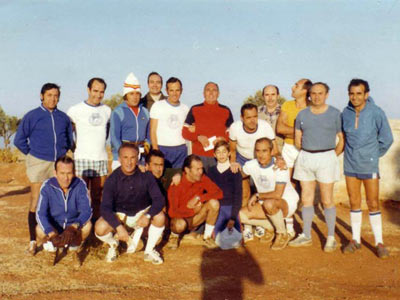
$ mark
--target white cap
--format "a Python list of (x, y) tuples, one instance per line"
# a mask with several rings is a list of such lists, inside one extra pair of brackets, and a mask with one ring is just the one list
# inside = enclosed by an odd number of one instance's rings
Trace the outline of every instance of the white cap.
[(123, 96), (124, 96), (128, 93), (134, 91), (139, 92), (141, 93), (139, 80), (136, 77), (133, 73), (129, 73), (124, 83), (123, 92)]

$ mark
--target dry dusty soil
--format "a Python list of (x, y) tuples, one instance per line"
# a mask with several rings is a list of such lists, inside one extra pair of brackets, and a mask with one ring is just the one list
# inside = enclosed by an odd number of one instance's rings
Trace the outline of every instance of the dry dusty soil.
[[(159, 246), (161, 252), (165, 260), (164, 264), (157, 266), (143, 262), (143, 250), (131, 255), (122, 254), (116, 262), (109, 264), (103, 260), (107, 249), (99, 243), (92, 242), (89, 248), (78, 255), (70, 252), (54, 265), (54, 254), (46, 253), (42, 251), (33, 257), (25, 253), (28, 241), (27, 222), (27, 212), (30, 194), (23, 164), (0, 164), (0, 299), (53, 299), (80, 299), (85, 300), (136, 299), (298, 299), (400, 299), (400, 210), (396, 202), (388, 201), (384, 203), (384, 240), (392, 255), (386, 260), (377, 259), (373, 245), (373, 238), (366, 211), (363, 217), (364, 222), (362, 232), (363, 239), (361, 252), (353, 255), (344, 255), (339, 250), (328, 255), (322, 251), (326, 229), (320, 213), (314, 218), (313, 243), (312, 247), (302, 248), (287, 248), (281, 251), (271, 251), (267, 245), (254, 241), (237, 250), (219, 251), (204, 250), (197, 240), (183, 240), (179, 249), (175, 251)], [(346, 244), (351, 235), (348, 207), (344, 204), (338, 206), (337, 239), (341, 244)], [(297, 231), (302, 221), (297, 213)]]

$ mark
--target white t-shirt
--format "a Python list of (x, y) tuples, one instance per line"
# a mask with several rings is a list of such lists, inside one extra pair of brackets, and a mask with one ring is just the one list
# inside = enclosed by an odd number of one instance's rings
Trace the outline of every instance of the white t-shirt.
[(67, 114), (75, 124), (77, 141), (76, 142), (76, 149), (74, 153), (74, 158), (78, 159), (95, 160), (93, 161), (107, 160), (108, 158), (106, 150), (106, 135), (107, 125), (110, 119), (111, 109), (106, 105), (101, 104), (98, 106), (91, 106), (84, 101), (69, 108)]
[(290, 175), (288, 170), (282, 170), (278, 169), (274, 170), (274, 163), (272, 159), (271, 162), (267, 167), (261, 167), (256, 158), (245, 163), (243, 167), (243, 172), (247, 175), (251, 176), (256, 186), (257, 192), (261, 193), (265, 193), (274, 191), (276, 183), (284, 183), (286, 184), (282, 198), (286, 200), (293, 200), (297, 201), (299, 197), (297, 193), (293, 187), (290, 181)]
[(182, 128), (188, 112), (189, 108), (185, 104), (181, 103), (176, 106), (172, 105), (166, 100), (161, 100), (154, 103), (151, 109), (150, 114), (150, 119), (157, 119), (158, 121), (157, 131), (156, 132), (158, 145), (165, 146), (178, 146), (184, 144), (186, 142), (182, 135)]
[(254, 148), (256, 140), (263, 137), (266, 137), (271, 140), (275, 140), (275, 134), (272, 128), (268, 122), (264, 120), (258, 119), (258, 124), (257, 129), (254, 133), (249, 133), (244, 130), (243, 124), (241, 120), (234, 122), (230, 127), (229, 132), (229, 136), (230, 140), (237, 142), (236, 151), (242, 156), (248, 159), (254, 159)]

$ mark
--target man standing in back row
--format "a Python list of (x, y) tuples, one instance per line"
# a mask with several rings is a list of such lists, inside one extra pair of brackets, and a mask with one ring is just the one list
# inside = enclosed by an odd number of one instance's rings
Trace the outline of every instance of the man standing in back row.
[[(223, 105), (219, 104), (218, 100), (219, 94), (219, 88), (217, 84), (213, 82), (207, 82), (204, 88), (204, 101), (203, 103), (192, 106), (186, 118), (184, 126), (182, 130), (183, 137), (188, 140), (192, 141), (192, 153), (198, 155), (201, 159), (206, 172), (207, 172), (209, 168), (216, 165), (216, 161), (214, 157), (214, 145), (217, 141), (224, 140), (228, 142), (229, 137), (227, 131), (229, 127), (233, 122), (233, 117), (229, 108)], [(194, 125), (195, 129), (192, 133), (189, 128)]]
[(361, 184), (363, 184), (365, 189), (371, 227), (374, 234), (377, 253), (379, 258), (386, 258), (390, 255), (383, 243), (382, 234), (382, 221), (379, 206), (379, 158), (386, 153), (393, 142), (393, 136), (385, 113), (377, 106), (369, 95), (369, 85), (367, 81), (360, 79), (352, 79), (348, 87), (349, 99), (349, 104), (343, 111), (342, 116), (343, 128), (346, 139), (344, 155), (344, 172), (346, 179), (346, 184), (351, 206), (350, 216), (352, 229), (352, 240), (344, 249), (344, 253), (353, 253), (361, 248), (360, 239), (361, 226), (362, 222), (361, 199)]
[(27, 113), (23, 118), (18, 128), (14, 141), (15, 146), (26, 155), (26, 169), (27, 175), (31, 183), (31, 194), (30, 207), (28, 215), (28, 221), (30, 237), (30, 242), (28, 252), (33, 255), (36, 253), (36, 236), (35, 229), (37, 222), (36, 223), (35, 213), (41, 186), (44, 181), (53, 176), (54, 168), (54, 163), (56, 159), (64, 155), (73, 146), (72, 126), (68, 116), (63, 112), (57, 109), (60, 95), (60, 87), (53, 83), (45, 83), (40, 91), (41, 105), (37, 108)]
[(295, 83), (292, 88), (292, 96), (295, 100), (285, 102), (282, 106), (280, 114), (277, 121), (276, 130), (277, 134), (281, 134), (285, 137), (282, 151), (282, 155), (288, 167), (290, 172), (290, 176), (292, 176), (294, 164), (297, 158), (299, 151), (294, 144), (294, 135), (295, 131), (294, 127), (296, 118), (299, 112), (306, 108), (309, 103), (308, 99), (308, 95), (312, 82), (308, 79), (301, 79)]
[[(328, 229), (328, 234), (324, 249), (325, 252), (333, 252), (338, 247), (334, 236), (335, 232), (336, 212), (335, 203), (333, 197), (334, 182), (338, 181), (340, 176), (339, 162), (337, 156), (343, 152), (344, 143), (341, 122), (341, 115), (339, 110), (325, 103), (329, 94), (329, 88), (327, 84), (319, 82), (313, 84), (310, 90), (311, 105), (299, 113), (296, 119), (295, 146), (301, 150), (296, 161), (293, 178), (300, 181), (301, 187), (301, 198), (303, 206), (302, 210), (303, 228), (303, 233), (288, 244), (293, 247), (309, 246), (312, 244), (311, 233), (312, 220), (314, 215), (314, 201), (316, 185), (318, 183), (321, 195), (321, 201), (324, 207), (324, 213), (326, 222)], [(336, 145), (336, 138), (338, 138), (338, 142)]]
[(99, 216), (99, 210), (103, 187), (108, 171), (108, 158), (106, 150), (106, 141), (108, 134), (111, 109), (106, 105), (101, 104), (106, 88), (106, 82), (101, 78), (92, 78), (87, 84), (88, 97), (87, 101), (82, 102), (71, 107), (67, 113), (71, 119), (75, 128), (76, 134), (76, 142), (77, 146), (74, 155), (76, 166), (76, 175), (83, 178), (90, 192), (91, 196), (93, 211), (93, 218), (96, 220)]
[(147, 79), (148, 87), (149, 91), (148, 92), (144, 97), (140, 99), (140, 104), (147, 108), (149, 112), (151, 108), (154, 103), (159, 101), (162, 100), (166, 99), (166, 96), (161, 92), (163, 81), (161, 75), (156, 72), (151, 72), (148, 76), (148, 81)]

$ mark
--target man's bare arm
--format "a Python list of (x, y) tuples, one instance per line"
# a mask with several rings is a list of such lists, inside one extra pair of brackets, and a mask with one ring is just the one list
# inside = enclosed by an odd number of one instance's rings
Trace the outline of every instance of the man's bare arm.
[(302, 143), (302, 131), (300, 129), (296, 129), (295, 132), (295, 145), (297, 149), (301, 149)]
[(150, 119), (150, 138), (153, 149), (158, 149), (157, 131), (158, 123), (158, 119)]
[(281, 135), (283, 135), (287, 138), (294, 138), (294, 127), (288, 126), (287, 123), (287, 115), (285, 112), (281, 111), (277, 121), (276, 130), (277, 133)]
[(340, 132), (336, 135), (338, 138), (339, 139), (335, 149), (336, 155), (338, 156), (343, 152), (344, 148), (344, 137), (343, 132)]

